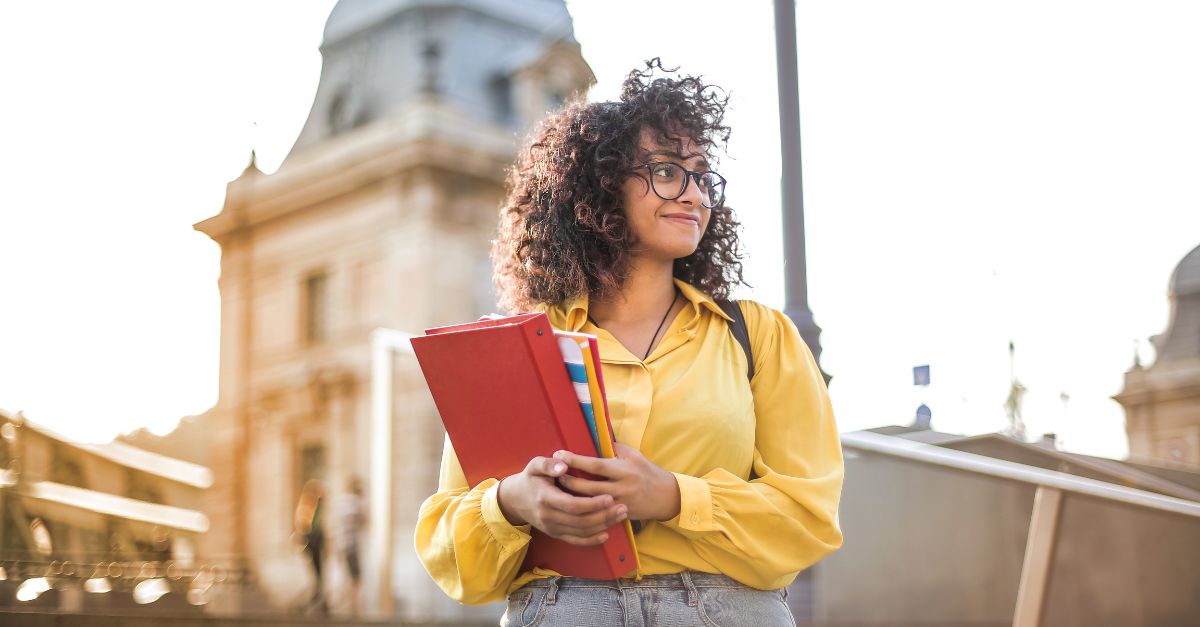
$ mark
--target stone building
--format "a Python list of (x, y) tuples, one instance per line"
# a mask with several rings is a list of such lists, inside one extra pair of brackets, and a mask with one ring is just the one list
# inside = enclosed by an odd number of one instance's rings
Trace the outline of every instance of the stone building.
[[(218, 404), (204, 416), (214, 479), (207, 510), (212, 523), (204, 554), (244, 561), (273, 609), (292, 608), (308, 595), (307, 565), (292, 537), (293, 512), (305, 481), (320, 478), (335, 497), (352, 477), (378, 481), (370, 472), (371, 332), (380, 327), (416, 333), (428, 327), (468, 320), (495, 309), (488, 254), (504, 192), (504, 175), (531, 124), (595, 81), (574, 39), (571, 20), (562, 0), (341, 0), (327, 19), (322, 47), (323, 69), (309, 117), (290, 154), (276, 173), (265, 175), (252, 163), (229, 187), (220, 213), (195, 225), (221, 246), (221, 350)], [(410, 548), (420, 501), (434, 491), (443, 437), (441, 425), (414, 360), (399, 355), (392, 366), (391, 554), (391, 591), (382, 593), (385, 610), (407, 619), (458, 619), (483, 615), (459, 608), (437, 592)], [(340, 590), (341, 562), (333, 558), (325, 586), (332, 594)], [(227, 612), (258, 609), (245, 599), (226, 605)], [(337, 538), (337, 511), (333, 506), (324, 512)]]
[(1170, 280), (1169, 293), (1171, 312), (1167, 331), (1151, 339), (1158, 355), (1153, 364), (1145, 368), (1138, 362), (1125, 376), (1124, 390), (1114, 397), (1125, 409), (1131, 457), (1170, 463), (1200, 465), (1200, 246), (1185, 256), (1176, 268)]
[(211, 599), (215, 588), (224, 589), (229, 574), (197, 559), (197, 545), (210, 524), (200, 509), (213, 476), (207, 468), (117, 442), (94, 444), (77, 441), (25, 419), (23, 415), (0, 411), (0, 610), (84, 612), (119, 611), (143, 606), (150, 611), (196, 612)]

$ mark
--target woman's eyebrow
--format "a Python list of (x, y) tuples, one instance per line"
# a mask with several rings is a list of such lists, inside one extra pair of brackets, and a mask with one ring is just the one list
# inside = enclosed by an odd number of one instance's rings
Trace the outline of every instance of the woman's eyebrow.
[(675, 151), (665, 150), (658, 150), (649, 153), (650, 158), (660, 156), (672, 158), (679, 161), (684, 162), (688, 161), (691, 158), (700, 157), (700, 161), (695, 166), (707, 169), (709, 164), (702, 154), (694, 154), (690, 157), (685, 156)]

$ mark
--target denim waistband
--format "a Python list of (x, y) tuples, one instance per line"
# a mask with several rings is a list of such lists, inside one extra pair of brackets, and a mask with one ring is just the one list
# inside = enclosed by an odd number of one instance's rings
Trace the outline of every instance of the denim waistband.
[(573, 588), (607, 588), (614, 589), (637, 588), (745, 588), (749, 587), (725, 575), (687, 571), (681, 573), (660, 575), (647, 575), (638, 580), (631, 579), (601, 580), (570, 577), (553, 577), (532, 581), (525, 585), (528, 587)]

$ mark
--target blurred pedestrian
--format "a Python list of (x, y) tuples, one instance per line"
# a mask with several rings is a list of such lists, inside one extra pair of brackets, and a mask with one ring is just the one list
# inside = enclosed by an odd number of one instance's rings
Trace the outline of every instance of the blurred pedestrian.
[(319, 480), (311, 479), (303, 487), (295, 513), (294, 522), (296, 536), (303, 545), (304, 550), (309, 559), (314, 578), (313, 593), (303, 607), (304, 611), (315, 610), (323, 614), (329, 610), (324, 595), (322, 560), (325, 541), (322, 507), (325, 495), (324, 486)]
[(349, 578), (351, 605), (351, 615), (358, 615), (361, 578), (361, 553), (362, 538), (366, 525), (366, 506), (364, 498), (362, 480), (356, 476), (347, 481), (347, 492), (340, 497), (337, 509), (340, 548), (345, 561)]

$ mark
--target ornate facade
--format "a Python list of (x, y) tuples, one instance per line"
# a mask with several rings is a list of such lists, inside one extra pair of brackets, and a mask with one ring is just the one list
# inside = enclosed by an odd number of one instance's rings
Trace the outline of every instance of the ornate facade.
[(1125, 407), (1131, 457), (1164, 462), (1200, 465), (1200, 246), (1184, 256), (1171, 277), (1169, 293), (1171, 311), (1168, 329), (1162, 334), (1151, 338), (1157, 353), (1154, 363), (1146, 368), (1137, 362), (1125, 376), (1124, 390), (1114, 398)]
[[(220, 400), (207, 416), (214, 481), (207, 510), (212, 523), (206, 554), (244, 559), (271, 605), (280, 610), (297, 604), (308, 595), (305, 560), (291, 537), (293, 512), (303, 483), (316, 477), (336, 496), (353, 476), (370, 482), (371, 332), (380, 327), (410, 332), (475, 318), (495, 308), (488, 255), (504, 191), (503, 178), (529, 125), (595, 80), (573, 39), (570, 17), (561, 0), (510, 2), (475, 0), (343, 2), (334, 7), (325, 28), (322, 75), (309, 118), (289, 156), (275, 174), (265, 175), (253, 164), (229, 186), (221, 213), (195, 225), (222, 246)], [(435, 489), (444, 433), (414, 360), (399, 355), (393, 365), (391, 578), (394, 613), (406, 619), (455, 619), (473, 616), (438, 593), (414, 555), (411, 538), (419, 503)], [(331, 593), (339, 588), (340, 562), (334, 559), (326, 583)]]

